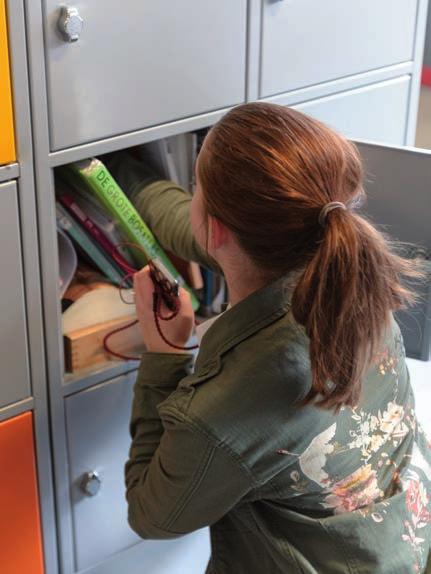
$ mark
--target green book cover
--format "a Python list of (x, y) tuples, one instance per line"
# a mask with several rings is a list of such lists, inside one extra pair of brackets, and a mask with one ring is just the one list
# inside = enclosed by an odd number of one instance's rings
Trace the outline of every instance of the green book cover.
[(194, 310), (199, 307), (199, 303), (194, 293), (186, 284), (157, 241), (149, 228), (143, 221), (136, 209), (111, 175), (103, 163), (97, 158), (90, 159), (70, 164), (70, 168), (74, 174), (78, 175), (81, 180), (85, 181), (88, 189), (96, 195), (103, 206), (118, 223), (120, 229), (129, 242), (135, 243), (144, 249), (145, 254), (138, 249), (130, 250), (133, 256), (139, 264), (143, 266), (147, 264), (149, 259), (156, 259), (160, 260), (180, 284), (190, 293)]
[(122, 275), (112, 264), (88, 236), (67, 212), (62, 205), (56, 202), (56, 217), (58, 226), (68, 233), (93, 262), (106, 276), (110, 280), (118, 286), (122, 280)]

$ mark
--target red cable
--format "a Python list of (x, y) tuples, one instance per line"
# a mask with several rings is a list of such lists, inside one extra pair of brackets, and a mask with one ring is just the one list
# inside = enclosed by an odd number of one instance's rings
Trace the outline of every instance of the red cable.
[[(154, 286), (153, 301), (153, 313), (157, 331), (164, 342), (173, 348), (181, 350), (192, 350), (198, 348), (200, 345), (180, 346), (168, 341), (162, 332), (159, 321), (162, 320), (166, 321), (171, 320), (178, 315), (180, 308), (180, 300), (178, 295), (173, 294), (168, 281), (161, 279), (158, 271), (150, 259), (149, 263), (150, 269), (150, 275), (153, 281)], [(124, 360), (140, 360), (140, 357), (134, 357), (121, 354), (111, 349), (108, 344), (108, 340), (111, 336), (136, 324), (139, 320), (137, 319), (129, 323), (111, 331), (104, 336), (103, 343), (103, 348), (109, 353)], [(139, 270), (130, 267), (127, 274), (123, 277), (119, 287), (119, 291), (122, 301), (128, 304), (134, 304), (125, 300), (122, 296), (123, 283), (130, 277), (134, 275)], [(166, 306), (172, 310), (171, 314), (167, 316), (162, 315), (160, 309), (162, 300), (165, 302)], [(121, 242), (115, 246), (126, 245), (131, 246), (145, 252), (139, 245), (129, 242)], [(116, 253), (112, 253), (114, 259), (118, 262), (116, 258)]]

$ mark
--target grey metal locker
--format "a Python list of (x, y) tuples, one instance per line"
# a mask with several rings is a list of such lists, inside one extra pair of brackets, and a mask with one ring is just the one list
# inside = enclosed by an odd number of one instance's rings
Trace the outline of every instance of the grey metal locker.
[[(124, 481), (124, 465), (127, 458), (130, 439), (128, 428), (131, 413), (132, 389), (136, 373), (131, 373), (66, 398), (65, 403), (68, 453), (76, 569), (80, 571), (92, 567), (101, 572), (118, 572), (113, 565), (109, 566), (111, 560), (129, 574), (148, 572), (153, 574), (203, 572), (209, 556), (208, 534), (202, 529), (181, 538), (161, 541), (147, 540), (142, 541), (128, 526)], [(131, 550), (129, 559), (125, 553), (119, 563), (115, 555), (126, 549)], [(137, 543), (141, 548), (131, 549)], [(105, 566), (95, 566), (102, 562)], [(87, 474), (96, 473), (98, 477)]]
[(136, 0), (120, 3), (116, 0), (72, 1), (66, 9), (56, 0), (44, 0), (45, 14), (46, 53), (51, 149), (56, 150), (234, 105), (245, 100), (247, 0), (220, 0), (216, 2), (197, 0), (188, 0), (178, 3), (162, 0), (147, 2)]
[(371, 140), (397, 145), (404, 145), (408, 112), (408, 104), (411, 78), (408, 74), (401, 77), (332, 95), (300, 104), (293, 107), (322, 121), (351, 138)]
[(411, 285), (421, 297), (414, 307), (396, 314), (402, 331), (408, 357), (428, 360), (430, 352), (431, 318), (431, 157), (431, 151), (421, 150), (413, 148), (399, 148), (359, 142), (358, 146), (364, 161), (366, 177), (365, 187), (367, 194), (367, 201), (363, 209), (367, 215), (394, 239), (423, 248), (430, 258), (426, 264), (429, 274), (426, 280)]
[(0, 199), (1, 203), (0, 218), (0, 242), (2, 246), (0, 287), (2, 295), (0, 299), (0, 365), (1, 369), (0, 392), (0, 407), (16, 402), (31, 395), (28, 358), (24, 289), (17, 192), (17, 186), (15, 182), (0, 183)]
[[(185, 0), (181, 2), (129, 0), (121, 3), (114, 0), (26, 1), (7, 0), (11, 23), (17, 37), (25, 39), (24, 52), (29, 64), (22, 64), (23, 86), (28, 76), (31, 85), (32, 137), (34, 144), (34, 166), (25, 171), (23, 161), (13, 176), (36, 184), (43, 304), (35, 305), (36, 295), (27, 293), (28, 311), (43, 312), (45, 343), (39, 348), (36, 320), (29, 323), (32, 375), (41, 381), (37, 391), (39, 421), (48, 422), (48, 416), (40, 407), (45, 381), (48, 389), (57, 517), (56, 528), (44, 521), (44, 539), (57, 537), (59, 565), (53, 558), (47, 565), (47, 574), (82, 572), (89, 574), (203, 574), (210, 552), (207, 528), (171, 541), (140, 541), (126, 525), (123, 470), (129, 444), (128, 427), (134, 365), (120, 363), (64, 378), (62, 355), (61, 318), (57, 295), (56, 234), (53, 198), (53, 167), (212, 125), (231, 105), (280, 93), (290, 105), (298, 105), (352, 136), (399, 142), (407, 114), (410, 142), (416, 107), (420, 53), (426, 0), (362, 0), (358, 2), (305, 0)], [(90, 497), (81, 490), (82, 478), (90, 471), (98, 471), (102, 482), (98, 493)], [(32, 236), (22, 236), (26, 264), (34, 264)], [(16, 28), (16, 12), (25, 6), (26, 31)], [(49, 480), (41, 481), (43, 506), (49, 510)], [(388, 125), (386, 114), (398, 114), (395, 128)], [(366, 101), (374, 113), (365, 120), (362, 107)], [(39, 467), (51, 475), (45, 458), (39, 456)], [(379, 116), (385, 98), (392, 100)], [(96, 478), (87, 487), (98, 489)], [(39, 443), (43, 445), (45, 435), (39, 433)]]
[(288, 0), (282, 1), (262, 0), (263, 10), (260, 82), (260, 97), (264, 97), (395, 64), (413, 59), (417, 8), (418, 0), (364, 0), (358, 1), (334, 0)]

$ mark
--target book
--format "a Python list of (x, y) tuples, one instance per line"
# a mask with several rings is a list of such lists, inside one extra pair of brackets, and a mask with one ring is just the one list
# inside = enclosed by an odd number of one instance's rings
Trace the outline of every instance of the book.
[(184, 133), (166, 138), (169, 152), (176, 169), (176, 177), (175, 181), (182, 187), (189, 190), (190, 188), (193, 165), (192, 166), (193, 158), (190, 154), (193, 150), (191, 142), (192, 138), (190, 133)]
[(177, 268), (182, 277), (186, 280), (187, 284), (191, 287), (196, 291), (202, 290), (204, 286), (200, 265), (197, 262), (187, 261), (179, 257), (173, 253), (167, 250), (167, 254), (176, 268)]
[(76, 203), (71, 195), (65, 192), (61, 192), (58, 196), (59, 200), (68, 211), (81, 225), (85, 229), (95, 242), (99, 244), (100, 248), (106, 252), (125, 273), (130, 273), (134, 271), (133, 269), (118, 250), (91, 219), (91, 218), (86, 215)]
[(151, 259), (159, 259), (183, 288), (189, 290), (194, 310), (198, 309), (199, 303), (191, 288), (187, 285), (156, 240), (151, 231), (143, 221), (136, 209), (123, 192), (102, 162), (96, 158), (86, 160), (74, 163), (68, 166), (73, 173), (86, 183), (89, 190), (97, 196), (101, 204), (113, 218), (117, 220), (119, 227), (127, 240), (139, 246), (143, 249), (135, 249), (132, 254), (139, 265), (143, 266)]
[(179, 183), (179, 176), (178, 169), (172, 148), (172, 138), (163, 138), (161, 139), (144, 144), (141, 149), (141, 158), (151, 165), (163, 178)]
[(190, 168), (189, 166), (190, 174), (190, 185), (189, 183), (191, 193), (194, 194), (196, 189), (196, 185), (195, 166), (198, 153), (198, 137), (195, 132), (191, 132), (189, 144), (190, 148)]
[(206, 134), (209, 129), (205, 129), (194, 132), (179, 134), (141, 145), (138, 153), (141, 161), (150, 166), (159, 174), (161, 178), (173, 181), (182, 187), (193, 192), (194, 186), (194, 164), (198, 150), (198, 137), (200, 137), (199, 142), (199, 146), (202, 144), (203, 136), (198, 136), (198, 133)]
[(71, 282), (72, 282), (76, 272), (78, 264), (77, 254), (74, 246), (70, 238), (61, 228), (57, 227), (57, 239), (59, 262), (59, 295), (62, 299)]
[[(138, 198), (146, 193), (146, 187), (157, 181), (163, 180), (163, 175), (169, 181), (169, 175), (167, 172), (161, 175), (154, 166), (154, 160), (157, 158), (155, 149), (152, 166), (150, 159), (142, 159), (142, 151), (139, 158), (139, 152), (143, 146), (138, 147), (140, 148), (135, 148), (134, 153), (127, 151), (122, 151), (104, 156), (104, 162), (106, 167), (122, 190), (139, 212), (139, 203)], [(199, 266), (196, 262), (187, 262), (167, 251), (166, 254), (179, 273), (190, 287), (195, 290), (200, 289), (203, 284)], [(178, 163), (187, 172), (187, 176), (183, 174), (186, 179), (189, 177), (186, 162), (185, 146), (182, 146), (183, 154), (177, 154)]]
[(217, 273), (216, 277), (217, 281), (216, 282), (216, 289), (214, 297), (212, 303), (212, 309), (214, 313), (219, 314), (223, 311), (228, 302), (227, 300), (226, 283), (224, 276), (218, 275)]
[(118, 269), (105, 255), (98, 246), (94, 243), (80, 226), (58, 201), (56, 201), (56, 217), (58, 226), (70, 236), (85, 255), (105, 274), (107, 278), (115, 284), (120, 285), (124, 276)]
[(201, 268), (203, 279), (204, 285), (201, 304), (199, 311), (202, 316), (207, 317), (211, 316), (213, 313), (212, 305), (215, 294), (215, 273), (211, 270), (203, 267)]
[[(100, 201), (93, 195), (88, 193), (88, 190), (83, 182), (76, 177), (71, 178), (73, 174), (62, 168), (56, 169), (55, 185), (56, 191), (60, 194), (64, 191), (71, 191), (75, 202), (112, 243), (130, 266), (134, 264), (134, 260), (129, 251), (128, 247), (120, 244), (124, 239), (117, 227), (115, 221), (101, 209)], [(68, 178), (64, 177), (67, 172)]]
[(196, 290), (201, 290), (204, 288), (204, 284), (200, 266), (197, 262), (189, 262), (187, 270), (190, 285)]

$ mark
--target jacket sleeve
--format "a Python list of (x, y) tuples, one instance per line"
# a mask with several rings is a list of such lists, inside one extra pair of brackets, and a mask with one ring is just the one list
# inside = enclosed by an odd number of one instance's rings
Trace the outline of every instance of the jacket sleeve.
[(126, 494), (128, 505), (128, 520), (131, 527), (143, 539), (163, 539), (176, 538), (217, 521), (255, 487), (251, 476), (227, 447), (216, 443), (201, 427), (195, 424), (179, 406), (188, 400), (186, 388), (177, 389), (175, 401), (168, 400), (159, 410), (158, 405), (176, 389), (179, 379), (186, 375), (191, 356), (185, 355), (160, 355), (156, 353), (144, 354), (135, 388), (130, 429), (132, 440), (128, 461), (125, 466)]
[(194, 261), (217, 272), (222, 273), (216, 262), (199, 247), (193, 236), (190, 224), (190, 206), (193, 195), (173, 181), (163, 180), (143, 163), (125, 152), (118, 153), (105, 160), (106, 165), (122, 189), (129, 197), (144, 221), (152, 231), (162, 247), (187, 261)]

